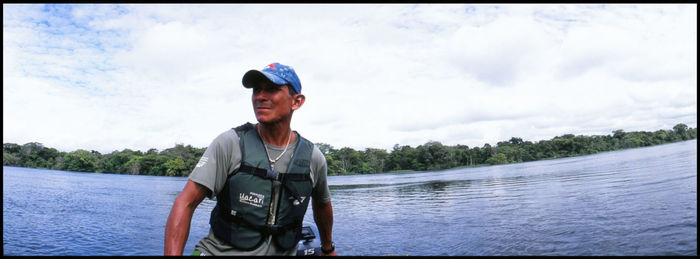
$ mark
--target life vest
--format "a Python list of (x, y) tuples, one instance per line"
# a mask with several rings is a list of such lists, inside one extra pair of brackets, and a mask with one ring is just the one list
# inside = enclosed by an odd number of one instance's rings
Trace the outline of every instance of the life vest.
[[(235, 248), (242, 250), (252, 250), (259, 247), (271, 234), (278, 247), (284, 249), (289, 249), (297, 245), (302, 236), (301, 231), (303, 219), (306, 212), (312, 191), (312, 183), (310, 177), (310, 165), (313, 143), (300, 136), (299, 140), (288, 166), (286, 173), (272, 171), (263, 142), (253, 124), (247, 123), (234, 129), (240, 138), (240, 146), (242, 154), (241, 165), (238, 172), (229, 176), (222, 190), (217, 196), (217, 204), (211, 213), (210, 224), (215, 235), (231, 244)], [(276, 210), (276, 218), (274, 224), (267, 224), (272, 200), (273, 186), (274, 179), (281, 182), (280, 198)]]

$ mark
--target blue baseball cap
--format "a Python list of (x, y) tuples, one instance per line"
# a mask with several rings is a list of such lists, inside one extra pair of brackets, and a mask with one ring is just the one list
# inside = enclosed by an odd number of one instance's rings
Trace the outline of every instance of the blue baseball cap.
[(292, 86), (295, 90), (297, 94), (301, 94), (301, 84), (299, 79), (293, 68), (276, 62), (266, 66), (262, 71), (254, 70), (250, 70), (243, 75), (242, 82), (243, 86), (247, 88), (253, 88), (258, 86), (260, 80), (268, 80), (277, 85), (283, 85), (287, 84)]

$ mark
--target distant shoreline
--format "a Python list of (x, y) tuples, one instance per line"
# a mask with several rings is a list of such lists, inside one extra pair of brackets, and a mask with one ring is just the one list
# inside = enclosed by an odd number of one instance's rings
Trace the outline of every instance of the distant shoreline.
[[(545, 160), (586, 155), (633, 148), (659, 145), (697, 139), (697, 128), (689, 128), (684, 124), (678, 124), (671, 129), (648, 132), (626, 132), (622, 130), (614, 130), (612, 135), (601, 135), (588, 136), (567, 134), (550, 139), (533, 142), (514, 137), (507, 141), (500, 141), (494, 147), (487, 143), (480, 147), (469, 147), (465, 145), (448, 146), (436, 141), (430, 141), (425, 144), (414, 147), (396, 144), (391, 152), (371, 147), (360, 152), (348, 147), (337, 149), (326, 143), (315, 143), (327, 159), (328, 175), (344, 175), (401, 173), (427, 171), (433, 171)], [(175, 147), (160, 151), (153, 149), (144, 152), (127, 149), (106, 154), (80, 149), (70, 152), (60, 152), (53, 148), (48, 148), (37, 142), (23, 144), (3, 143), (3, 166), (9, 166), (79, 172), (187, 177), (204, 153), (207, 148), (195, 148), (190, 145), (176, 144)]]
[[(585, 156), (596, 155), (611, 152), (644, 148), (665, 145), (679, 143), (681, 142), (697, 140), (698, 139), (690, 139), (677, 142), (672, 142), (661, 144), (656, 145), (624, 149), (605, 151), (597, 153), (588, 154), (566, 157), (552, 158), (530, 161), (508, 163), (503, 165), (515, 164), (522, 163), (543, 161), (560, 159), (565, 158), (583, 157)], [(435, 171), (444, 171), (460, 169), (467, 168), (474, 168), (496, 166), (488, 164), (479, 164), (481, 165), (466, 166), (462, 166), (437, 170), (433, 170), (429, 171), (425, 170), (399, 170), (389, 171), (373, 174), (400, 174), (423, 173)], [(36, 169), (49, 170), (63, 172), (95, 174), (115, 174), (113, 173), (85, 172), (73, 171), (69, 171), (57, 169), (24, 167), (19, 166), (3, 165), (3, 167), (23, 168), (32, 169)], [(367, 174), (353, 173), (347, 173), (349, 174), (335, 175), (330, 176), (348, 176), (361, 175), (365, 175)], [(177, 177), (188, 177), (186, 176), (174, 176)]]

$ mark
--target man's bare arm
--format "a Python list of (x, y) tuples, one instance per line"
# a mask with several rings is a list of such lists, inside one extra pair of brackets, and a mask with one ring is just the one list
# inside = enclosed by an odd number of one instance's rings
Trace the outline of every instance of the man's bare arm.
[[(330, 250), (332, 241), (333, 211), (331, 202), (323, 203), (322, 201), (312, 200), (312, 207), (315, 221), (319, 230), (323, 250)], [(336, 255), (338, 254), (334, 251), (327, 255)]]
[(164, 254), (167, 255), (182, 255), (186, 241), (189, 235), (192, 216), (196, 208), (211, 191), (207, 187), (189, 180), (188, 181), (183, 189), (183, 190), (176, 198), (170, 213), (168, 217), (165, 229)]

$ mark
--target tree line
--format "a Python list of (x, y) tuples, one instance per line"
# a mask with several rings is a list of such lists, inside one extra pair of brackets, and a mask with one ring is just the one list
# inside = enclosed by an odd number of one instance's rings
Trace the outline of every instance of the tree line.
[(415, 148), (407, 145), (394, 145), (390, 153), (382, 149), (368, 148), (363, 151), (358, 151), (347, 147), (336, 149), (327, 144), (317, 144), (326, 157), (329, 175), (360, 174), (369, 174), (393, 171), (429, 171), (461, 167), (491, 165), (532, 161), (584, 155), (616, 150), (641, 147), (688, 140), (697, 138), (697, 128), (689, 128), (684, 124), (678, 124), (671, 130), (658, 130), (654, 132), (626, 132), (622, 130), (614, 130), (612, 135), (599, 136), (587, 136), (568, 134), (537, 142), (525, 141), (517, 137), (513, 137), (509, 140), (499, 142), (494, 146), (487, 143), (480, 147), (470, 147), (466, 145), (447, 146), (437, 141), (430, 141)]
[(121, 151), (114, 151), (108, 154), (103, 154), (94, 150), (89, 151), (82, 149), (70, 152), (62, 152), (52, 148), (44, 147), (41, 143), (32, 142), (22, 145), (7, 143), (3, 143), (3, 166), (12, 166), (51, 169), (68, 171), (144, 175), (169, 176), (188, 176), (207, 148), (195, 148), (190, 145), (176, 144), (175, 147), (163, 150), (151, 149), (146, 152), (136, 151), (129, 149), (125, 149)]
[[(610, 135), (600, 135), (588, 136), (568, 134), (536, 142), (526, 141), (514, 136), (510, 140), (498, 142), (494, 147), (487, 143), (480, 147), (470, 147), (466, 145), (447, 146), (437, 141), (430, 141), (414, 148), (408, 145), (394, 145), (391, 151), (374, 148), (358, 151), (348, 147), (337, 149), (326, 143), (316, 143), (328, 162), (328, 175), (370, 174), (394, 171), (424, 171), (439, 170), (460, 167), (504, 164), (576, 156), (623, 149), (642, 147), (688, 140), (697, 138), (697, 128), (690, 128), (684, 124), (678, 124), (670, 130), (659, 130), (652, 132), (639, 131), (631, 132), (616, 130)], [(70, 152), (62, 152), (52, 148), (44, 147), (41, 143), (31, 142), (23, 145), (3, 143), (3, 165), (84, 172), (166, 176), (188, 176), (207, 148), (195, 148), (190, 145), (176, 144), (175, 147), (159, 151), (153, 148), (145, 152), (126, 149), (105, 154), (93, 150), (89, 151), (81, 149)]]

